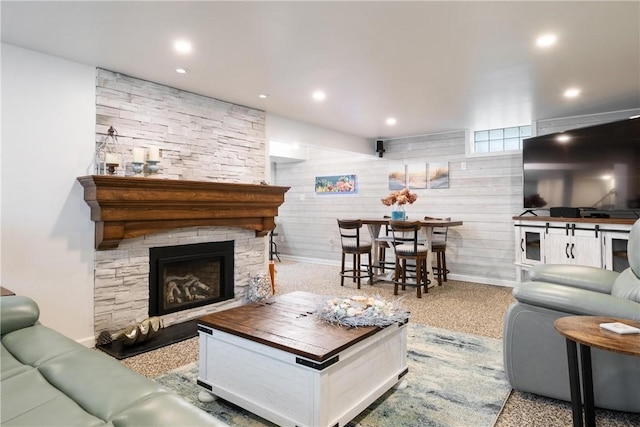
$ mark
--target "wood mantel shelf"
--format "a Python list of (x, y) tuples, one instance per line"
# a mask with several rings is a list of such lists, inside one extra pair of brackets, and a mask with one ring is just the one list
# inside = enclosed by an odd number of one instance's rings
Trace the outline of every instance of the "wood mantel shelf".
[(255, 230), (258, 237), (263, 236), (275, 228), (274, 219), (277, 215), (279, 206), (284, 202), (284, 195), (290, 187), (233, 183), (226, 183), (146, 178), (94, 175), (77, 178), (84, 188), (84, 199), (91, 209), (91, 218), (95, 223), (95, 248), (100, 250), (117, 248), (121, 240), (172, 229), (197, 226), (224, 226), (237, 227)]

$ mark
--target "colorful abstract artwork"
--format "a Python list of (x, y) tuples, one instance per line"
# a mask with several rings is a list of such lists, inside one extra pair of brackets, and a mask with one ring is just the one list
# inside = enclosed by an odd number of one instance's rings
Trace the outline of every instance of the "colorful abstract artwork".
[(350, 175), (323, 176), (315, 178), (315, 190), (316, 194), (353, 194), (357, 193), (357, 180), (356, 175), (351, 174)]

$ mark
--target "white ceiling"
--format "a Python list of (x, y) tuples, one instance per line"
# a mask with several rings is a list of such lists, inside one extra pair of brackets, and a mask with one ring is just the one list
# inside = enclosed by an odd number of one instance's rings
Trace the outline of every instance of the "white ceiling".
[[(534, 120), (620, 110), (640, 107), (640, 1), (579, 2), (460, 2), (185, 2), (137, 2), (81, 1), (57, 2), (1, 1), (2, 42), (91, 65), (355, 135), (370, 138), (386, 138), (464, 129), (484, 129), (530, 123)], [(535, 47), (535, 38), (543, 32), (556, 32), (559, 42), (546, 51)], [(193, 52), (187, 56), (176, 53), (171, 44), (180, 37), (192, 41)], [(561, 93), (571, 85), (583, 89), (580, 97), (568, 101)], [(311, 91), (322, 88), (328, 97), (321, 103), (311, 100)], [(384, 123), (389, 115), (398, 118), (393, 128)], [(191, 72), (181, 76), (174, 71), (176, 67), (186, 67)], [(265, 100), (257, 98), (260, 93), (271, 95)]]

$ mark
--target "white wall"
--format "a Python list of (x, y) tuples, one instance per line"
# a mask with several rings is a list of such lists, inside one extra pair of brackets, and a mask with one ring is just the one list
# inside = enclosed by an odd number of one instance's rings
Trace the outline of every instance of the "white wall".
[(95, 68), (8, 45), (2, 44), (2, 97), (1, 237), (2, 251), (0, 284), (5, 287), (36, 300), (41, 310), (41, 322), (80, 342), (90, 345), (94, 343), (93, 322), (93, 272), (94, 258), (93, 242), (94, 224), (90, 221), (88, 205), (84, 202), (82, 188), (75, 178), (92, 173), (95, 133)]
[[(513, 285), (515, 278), (512, 216), (522, 212), (521, 153), (497, 156), (465, 157), (467, 139), (465, 130), (438, 134), (386, 140), (384, 158), (373, 155), (360, 155), (317, 148), (310, 150), (309, 161), (297, 163), (278, 164), (275, 173), (277, 185), (290, 186), (278, 215), (279, 249), (282, 254), (334, 263), (339, 262), (341, 251), (336, 218), (379, 218), (390, 213), (391, 208), (383, 205), (380, 199), (389, 194), (388, 183), (389, 166), (395, 164), (424, 164), (436, 162), (449, 162), (449, 188), (416, 190), (419, 200), (405, 208), (409, 219), (419, 219), (425, 216), (448, 217), (465, 222), (463, 226), (449, 229), (447, 261), (453, 279), (500, 285)], [(314, 180), (317, 176), (357, 174), (359, 193), (351, 195), (315, 195)]]
[(320, 127), (306, 123), (271, 114), (266, 114), (266, 131), (268, 140), (291, 144), (296, 143), (303, 146), (314, 146), (329, 149), (345, 150), (357, 153), (373, 155), (375, 151), (374, 142), (367, 139)]

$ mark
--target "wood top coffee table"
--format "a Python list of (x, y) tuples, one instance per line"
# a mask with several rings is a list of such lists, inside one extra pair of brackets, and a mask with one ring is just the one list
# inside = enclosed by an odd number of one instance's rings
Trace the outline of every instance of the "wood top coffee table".
[(406, 356), (406, 324), (393, 324), (385, 328), (371, 327), (347, 328), (329, 324), (313, 315), (319, 305), (328, 298), (305, 292), (296, 292), (275, 297), (265, 302), (253, 303), (198, 318), (200, 341), (200, 362), (198, 384), (214, 395), (229, 401), (279, 425), (333, 426), (346, 424), (388, 390), (399, 383), (408, 370)]
[(625, 319), (590, 316), (568, 316), (555, 320), (554, 325), (557, 331), (566, 338), (573, 417), (573, 427), (579, 427), (583, 426), (582, 399), (580, 388), (580, 377), (578, 361), (577, 344), (580, 344), (580, 360), (581, 364), (584, 400), (584, 417), (587, 427), (595, 427), (595, 410), (590, 347), (635, 356), (640, 356), (640, 334), (618, 334), (600, 327), (600, 323), (610, 323), (619, 322), (640, 328), (640, 323)]

